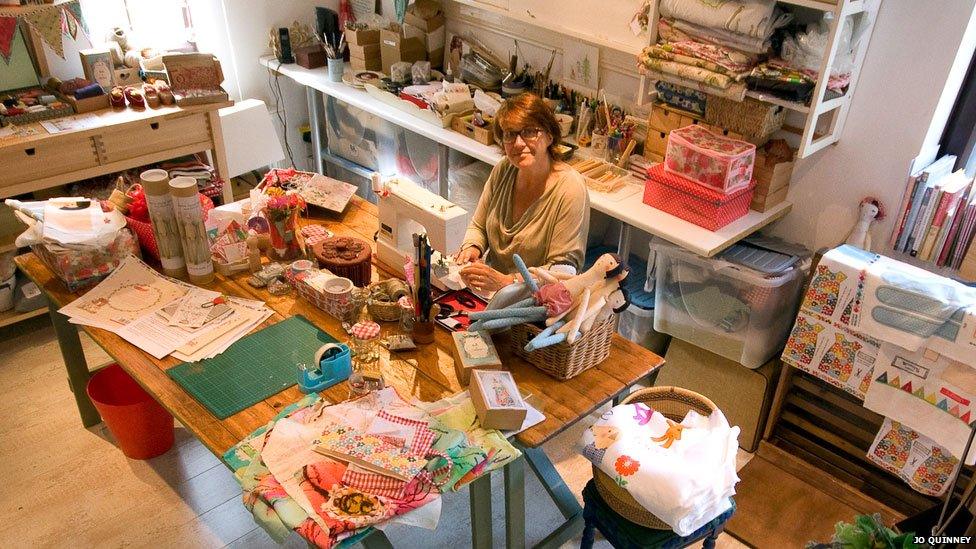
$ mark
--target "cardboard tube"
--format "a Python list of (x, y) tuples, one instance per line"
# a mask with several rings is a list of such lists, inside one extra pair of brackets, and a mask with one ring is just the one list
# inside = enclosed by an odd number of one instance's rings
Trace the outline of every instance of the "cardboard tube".
[(210, 251), (209, 241), (204, 223), (203, 211), (199, 201), (196, 178), (182, 176), (173, 178), (169, 182), (169, 191), (175, 213), (187, 271), (191, 282), (195, 284), (208, 284), (213, 281), (214, 271)]
[(187, 271), (183, 256), (183, 251), (173, 203), (169, 193), (169, 185), (170, 179), (168, 173), (161, 169), (146, 170), (140, 174), (141, 184), (145, 193), (150, 218), (153, 232), (157, 245), (163, 270), (166, 275), (177, 278), (187, 278)]

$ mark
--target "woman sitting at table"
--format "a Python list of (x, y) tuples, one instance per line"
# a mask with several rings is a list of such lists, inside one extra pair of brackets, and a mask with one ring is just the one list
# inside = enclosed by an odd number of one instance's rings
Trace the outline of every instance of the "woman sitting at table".
[(582, 266), (589, 224), (589, 204), (587, 190), (582, 176), (568, 165), (558, 160), (554, 151), (560, 136), (560, 129), (551, 109), (536, 94), (524, 93), (506, 101), (497, 113), (492, 127), (495, 137), (503, 144), (505, 156), (493, 169), (486, 183), (456, 259), (463, 266), (460, 272), (463, 281), (474, 290), (492, 292), (516, 281), (516, 270), (512, 258), (517, 252), (528, 266), (550, 267), (556, 265), (566, 265), (579, 272)]

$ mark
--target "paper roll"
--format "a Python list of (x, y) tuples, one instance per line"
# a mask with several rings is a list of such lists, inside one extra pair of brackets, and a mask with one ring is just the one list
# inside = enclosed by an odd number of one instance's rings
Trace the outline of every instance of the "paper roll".
[(145, 194), (153, 232), (159, 251), (160, 259), (164, 273), (169, 276), (179, 278), (186, 278), (187, 274), (176, 216), (169, 190), (170, 179), (167, 172), (161, 169), (146, 170), (140, 174), (141, 183)]
[(205, 229), (203, 211), (199, 201), (196, 178), (181, 176), (170, 179), (169, 190), (176, 218), (186, 266), (190, 281), (196, 284), (207, 284), (213, 281), (214, 275), (213, 265), (210, 252), (209, 240)]

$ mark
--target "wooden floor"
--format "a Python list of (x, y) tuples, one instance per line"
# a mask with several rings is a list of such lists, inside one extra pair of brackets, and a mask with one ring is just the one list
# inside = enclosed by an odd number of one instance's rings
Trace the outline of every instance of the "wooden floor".
[[(182, 428), (176, 428), (176, 446), (164, 455), (147, 461), (127, 460), (113, 444), (111, 437), (102, 424), (89, 430), (82, 428), (68, 387), (56, 339), (45, 315), (0, 331), (0, 474), (0, 547), (50, 547), (68, 544), (73, 547), (128, 547), (235, 548), (276, 546), (254, 522), (241, 503), (239, 486), (220, 461)], [(469, 547), (467, 493), (446, 495), (440, 525), (435, 532), (400, 526), (389, 535), (397, 547)], [(590, 476), (589, 464), (573, 449), (580, 431), (576, 428), (553, 440), (545, 448), (574, 493), (578, 494)], [(531, 474), (527, 474), (528, 543), (540, 540), (557, 515)], [(492, 475), (498, 486), (494, 489), (495, 547), (504, 544), (504, 510), (499, 499), (501, 475)], [(109, 360), (86, 336), (82, 338), (90, 364), (100, 364)], [(745, 547), (725, 534), (719, 539), (719, 548)], [(306, 547), (297, 536), (290, 537), (286, 547)], [(571, 541), (565, 547), (578, 547), (578, 541)], [(597, 547), (610, 547), (601, 539)]]

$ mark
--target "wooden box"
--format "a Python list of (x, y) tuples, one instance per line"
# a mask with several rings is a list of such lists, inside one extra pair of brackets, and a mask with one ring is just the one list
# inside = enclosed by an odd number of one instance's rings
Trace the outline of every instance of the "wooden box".
[(657, 155), (662, 157), (666, 154), (668, 137), (668, 132), (661, 131), (652, 127), (648, 133), (647, 140), (645, 141), (644, 156), (646, 157), (652, 154)]
[(501, 370), (502, 364), (490, 336), (484, 332), (475, 332), (460, 331), (452, 333), (453, 343), (452, 354), (454, 358), (454, 369), (461, 386), (469, 386), (471, 371), (476, 369), (493, 370)]
[(361, 46), (373, 44), (378, 44), (380, 41), (380, 30), (378, 29), (355, 30), (349, 29), (344, 30), (347, 44), (350, 46)]
[(168, 75), (168, 81), (176, 99), (177, 105), (182, 106), (228, 101), (228, 94), (219, 84), (224, 80), (219, 61), (211, 54), (196, 54), (184, 54), (164, 55), (162, 59)]
[(649, 128), (649, 133), (654, 131), (667, 133), (682, 126), (681, 120), (683, 116), (675, 111), (667, 109), (658, 104), (652, 106), (648, 122)]
[[(142, 84), (142, 81), (139, 75), (139, 69), (125, 67), (120, 69), (116, 69), (114, 72), (114, 79), (115, 85), (122, 86), (137, 86)], [(111, 89), (105, 89), (106, 93)]]
[(521, 428), (527, 413), (527, 408), (510, 372), (500, 370), (471, 370), (469, 390), (478, 417), (482, 426), (487, 429), (514, 430)]
[(490, 123), (484, 127), (475, 126), (472, 122), (475, 114), (470, 114), (463, 116), (456, 116), (452, 121), (451, 126), (453, 130), (479, 142), (489, 146), (495, 143), (494, 135), (491, 129), (490, 119), (485, 121)]
[(297, 64), (308, 69), (312, 69), (322, 67), (327, 65), (327, 55), (322, 46), (318, 44), (302, 47), (295, 49), (294, 54)]
[(65, 97), (66, 101), (71, 105), (75, 113), (83, 113), (95, 111), (107, 108), (110, 106), (109, 96), (107, 92), (97, 96), (81, 99), (77, 99), (70, 95)]

